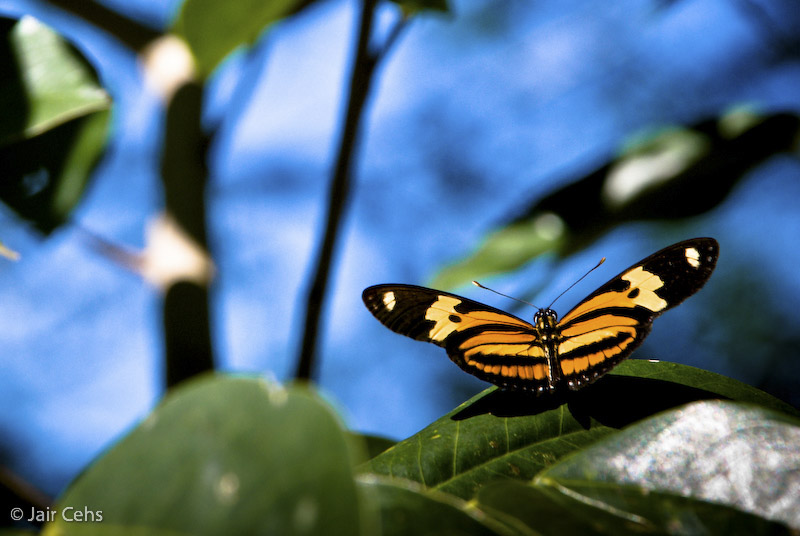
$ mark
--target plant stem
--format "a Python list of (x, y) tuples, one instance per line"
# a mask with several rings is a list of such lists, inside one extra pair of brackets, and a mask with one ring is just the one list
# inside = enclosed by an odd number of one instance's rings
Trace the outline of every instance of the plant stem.
[[(206, 213), (205, 193), (207, 174), (205, 163), (207, 155), (207, 141), (201, 127), (203, 87), (195, 83), (186, 83), (175, 93), (168, 105), (163, 155), (161, 165), (161, 172), (166, 211), (197, 244), (207, 250)], [(162, 313), (166, 364), (165, 376), (166, 386), (170, 388), (191, 377), (214, 369), (214, 362), (211, 338), (209, 296), (208, 284), (187, 280), (174, 281), (165, 291)]]
[(299, 380), (311, 380), (314, 376), (314, 365), (320, 322), (320, 318), (334, 252), (349, 191), (352, 168), (352, 163), (360, 121), (378, 57), (370, 53), (368, 47), (371, 34), (376, 0), (363, 0), (360, 16), (358, 39), (352, 67), (346, 116), (341, 137), (328, 200), (327, 215), (324, 234), (317, 258), (307, 297), (304, 330), (295, 377)]

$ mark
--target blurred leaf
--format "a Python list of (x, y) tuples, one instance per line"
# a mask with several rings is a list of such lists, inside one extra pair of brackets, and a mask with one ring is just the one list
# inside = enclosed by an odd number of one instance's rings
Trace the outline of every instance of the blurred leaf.
[(3, 19), (4, 46), (0, 51), (4, 74), (0, 95), (4, 112), (0, 117), (0, 157), (1, 167), (0, 198), (21, 217), (31, 221), (39, 230), (48, 233), (65, 221), (80, 199), (88, 183), (92, 168), (102, 153), (108, 128), (110, 102), (106, 93), (97, 83), (93, 70), (74, 50), (52, 31), (31, 17), (25, 17), (15, 24)]
[(11, 249), (0, 241), (0, 256), (4, 257), (10, 260), (17, 260), (21, 257), (17, 251)]
[(0, 148), (3, 180), (0, 184), (0, 198), (21, 217), (29, 221), (44, 233), (49, 233), (66, 220), (79, 201), (88, 184), (92, 170), (105, 145), (109, 116), (107, 111), (94, 113), (58, 126), (38, 136)]
[(543, 198), (533, 200), (523, 214), (489, 236), (473, 255), (444, 269), (433, 283), (438, 288), (453, 288), (474, 279), (515, 269), (543, 253), (554, 251), (564, 255), (574, 252), (620, 224), (642, 220), (674, 220), (700, 215), (718, 206), (749, 171), (774, 155), (796, 149), (800, 125), (800, 117), (785, 112), (763, 117), (737, 111), (720, 118), (701, 122), (690, 127), (665, 129), (634, 144), (618, 157), (592, 172)]
[(396, 479), (383, 479), (372, 476), (362, 476), (358, 482), (363, 493), (376, 498), (380, 505), (381, 532), (383, 536), (397, 536), (414, 535), (419, 536), (448, 534), (449, 535), (490, 535), (510, 533), (497, 523), (493, 522), (479, 510), (456, 498), (443, 493), (426, 493), (424, 488), (412, 482)]
[(348, 434), (356, 441), (364, 445), (366, 450), (364, 459), (360, 461), (366, 461), (385, 451), (396, 443), (396, 441), (380, 436), (352, 433)]
[(634, 486), (618, 485), (604, 486), (601, 495), (610, 502), (598, 502), (566, 492), (561, 488), (535, 482), (528, 484), (511, 481), (500, 481), (488, 485), (479, 492), (477, 506), (488, 514), (499, 517), (508, 523), (514, 520), (544, 535), (583, 534), (635, 535), (646, 534), (790, 534), (789, 530), (784, 526), (730, 507), (666, 493), (649, 491)]
[[(551, 467), (537, 477), (537, 482), (584, 502), (603, 505), (604, 509), (625, 511), (646, 517), (653, 504), (648, 501), (640, 502), (641, 511), (626, 497), (619, 493), (619, 485), (642, 487), (643, 493), (654, 492), (672, 494), (725, 505), (800, 529), (800, 419), (767, 409), (722, 401), (703, 401), (641, 422)], [(688, 532), (689, 526), (678, 532)]]
[(108, 110), (110, 103), (108, 95), (99, 85), (92, 69), (84, 59), (57, 34), (34, 18), (27, 16), (18, 21), (0, 18), (0, 30), (3, 36), (0, 52), (4, 75), (0, 83), (0, 95), (3, 112), (0, 116), (0, 147), (13, 141), (30, 138), (72, 120), (95, 112)]
[(391, 0), (395, 3), (399, 5), (407, 16), (423, 10), (430, 10), (447, 12), (449, 9), (447, 0)]
[[(370, 519), (359, 496), (352, 474), (353, 452), (336, 416), (318, 397), (304, 388), (286, 388), (257, 379), (208, 376), (186, 382), (170, 393), (162, 404), (138, 427), (93, 464), (69, 488), (56, 507), (74, 506), (103, 512), (102, 528), (115, 528), (128, 533), (157, 534), (358, 534)], [(92, 523), (66, 523), (60, 519), (47, 526), (46, 534), (78, 534), (92, 531)]]
[(222, 2), (215, 0), (186, 0), (183, 4), (173, 29), (186, 40), (194, 54), (199, 72), (205, 77), (212, 72), (215, 67), (237, 47), (254, 43), (269, 25), (293, 13), (296, 9), (309, 3), (303, 0), (273, 0), (265, 2), (260, 0), (233, 0)]
[(564, 241), (564, 224), (560, 217), (552, 213), (543, 213), (534, 219), (513, 223), (494, 232), (488, 236), (479, 250), (466, 261), (446, 267), (437, 274), (430, 284), (430, 287), (444, 289), (455, 288), (474, 279), (479, 279), (519, 268), (534, 258), (546, 252), (560, 249)]
[(780, 410), (794, 411), (791, 407), (764, 393), (735, 380), (699, 369), (671, 363), (630, 360), (619, 365), (612, 374), (577, 392), (567, 394), (560, 398), (538, 398), (526, 393), (487, 389), (413, 436), (397, 444), (362, 466), (360, 471), (412, 480), (432, 489), (446, 492), (464, 499), (471, 499), (482, 485), (499, 478), (528, 480), (563, 457), (589, 445), (625, 426), (660, 412), (694, 401), (720, 397), (760, 404)]

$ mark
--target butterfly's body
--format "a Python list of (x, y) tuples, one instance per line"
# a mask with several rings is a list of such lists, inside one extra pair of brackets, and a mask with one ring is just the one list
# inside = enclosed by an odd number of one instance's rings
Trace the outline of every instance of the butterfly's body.
[(677, 243), (650, 256), (624, 271), (591, 294), (559, 320), (554, 310), (547, 308), (536, 311), (532, 324), (500, 310), (453, 294), (413, 285), (378, 285), (365, 289), (363, 296), (366, 306), (382, 323), (395, 332), (444, 347), (452, 360), (465, 371), (504, 388), (546, 393), (567, 389), (574, 390), (594, 381), (631, 354), (649, 332), (654, 318), (681, 302), (702, 287), (713, 271), (718, 255), (718, 243), (710, 238), (698, 238)]
[(538, 340), (544, 350), (545, 357), (547, 361), (547, 383), (546, 387), (551, 391), (555, 391), (561, 382), (561, 377), (559, 370), (557, 359), (558, 359), (557, 344), (559, 337), (557, 322), (558, 320), (556, 311), (548, 308), (538, 310), (534, 316), (534, 325)]

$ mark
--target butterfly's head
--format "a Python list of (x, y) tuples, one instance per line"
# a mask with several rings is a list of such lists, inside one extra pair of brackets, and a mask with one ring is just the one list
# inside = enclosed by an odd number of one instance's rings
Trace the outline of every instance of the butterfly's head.
[(539, 309), (534, 315), (534, 324), (539, 330), (546, 329), (553, 330), (557, 323), (557, 313), (553, 310), (549, 308), (545, 308), (543, 309)]

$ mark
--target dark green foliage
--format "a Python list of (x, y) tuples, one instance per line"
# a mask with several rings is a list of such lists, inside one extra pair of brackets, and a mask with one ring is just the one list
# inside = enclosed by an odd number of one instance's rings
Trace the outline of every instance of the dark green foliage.
[(431, 493), (413, 482), (383, 479), (371, 477), (360, 479), (359, 484), (362, 492), (376, 498), (380, 505), (381, 531), (382, 536), (427, 535), (478, 535), (511, 534), (503, 525), (463, 501), (445, 494)]
[(192, 51), (200, 74), (204, 77), (210, 74), (227, 55), (238, 47), (253, 44), (260, 35), (272, 24), (280, 20), (305, 2), (298, 0), (278, 0), (267, 2), (255, 0), (240, 0), (224, 2), (217, 2), (213, 0), (188, 0), (182, 4), (180, 13), (176, 20), (174, 27), (175, 32), (184, 38)]
[(669, 220), (678, 221), (707, 212), (721, 204), (732, 190), (747, 173), (770, 157), (792, 150), (800, 130), (800, 118), (793, 114), (781, 113), (761, 117), (741, 111), (681, 128), (666, 129), (638, 142), (618, 156), (546, 196), (533, 198), (522, 214), (516, 215), (489, 236), (473, 255), (443, 270), (431, 284), (437, 288), (452, 288), (476, 278), (517, 269), (537, 256), (549, 252), (567, 255), (584, 248), (616, 226), (636, 221)]
[(0, 199), (24, 219), (30, 221), (40, 232), (49, 233), (65, 221), (82, 196), (89, 182), (89, 177), (105, 146), (109, 120), (110, 101), (104, 90), (98, 85), (94, 71), (76, 51), (50, 30), (30, 17), (12, 23), (3, 18), (0, 54), (3, 75), (0, 90), (3, 111), (0, 117)]

